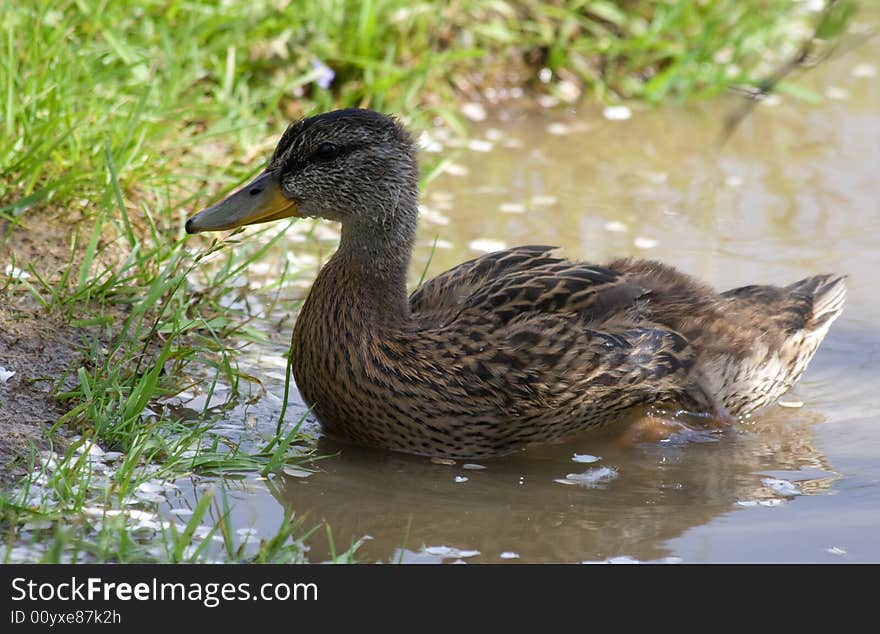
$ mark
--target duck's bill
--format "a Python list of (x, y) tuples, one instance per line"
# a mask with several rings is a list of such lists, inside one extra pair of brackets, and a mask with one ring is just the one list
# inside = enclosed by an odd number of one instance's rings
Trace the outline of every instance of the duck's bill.
[(219, 203), (196, 214), (187, 221), (185, 228), (188, 233), (192, 234), (207, 231), (227, 230), (243, 226), (272, 221), (290, 217), (300, 217), (295, 202), (285, 197), (281, 191), (278, 172), (264, 172), (254, 180)]

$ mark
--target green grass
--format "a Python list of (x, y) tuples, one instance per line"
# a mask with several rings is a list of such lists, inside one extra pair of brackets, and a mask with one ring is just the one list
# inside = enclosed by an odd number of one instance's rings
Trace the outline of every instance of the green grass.
[[(229, 386), (228, 408), (244, 400), (253, 381), (239, 367), (229, 342), (262, 341), (248, 314), (227, 308), (237, 278), (279, 240), (281, 227), (270, 228), (238, 245), (234, 236), (221, 244), (183, 234), (185, 217), (256, 172), (287, 120), (337, 106), (360, 106), (402, 113), (419, 129), (439, 118), (463, 132), (455, 104), (512, 84), (572, 99), (572, 87), (586, 99), (613, 102), (630, 98), (656, 102), (710, 96), (731, 86), (754, 85), (802, 43), (803, 31), (818, 19), (793, 0), (637, 0), (501, 1), (302, 0), (88, 2), (83, 0), (29, 0), (0, 3), (0, 267), (10, 263), (32, 275), (27, 279), (0, 278), (2, 294), (11, 301), (35, 303), (46, 315), (80, 329), (90, 363), (57, 380), (55, 393), (69, 408), (50, 431), (77, 429), (81, 440), (58, 445), (52, 461), (32, 456), (36, 475), (0, 501), (6, 556), (27, 540), (49, 545), (39, 551), (41, 560), (158, 561), (302, 561), (302, 541), (313, 528), (285, 519), (275, 536), (252, 548), (235, 540), (221, 478), (212, 493), (202, 495), (187, 524), (159, 523), (159, 550), (145, 543), (125, 505), (140, 484), (184, 474), (272, 473), (292, 459), (288, 448), (300, 440), (298, 421), (278, 421), (278, 433), (262, 446), (231, 446), (205, 434), (222, 413), (206, 406), (196, 422), (183, 421), (155, 405), (197, 382), (211, 395), (218, 385)], [(41, 232), (48, 222), (69, 228), (62, 241), (46, 245), (62, 256), (58, 267), (18, 257), (19, 238)], [(111, 477), (97, 473), (77, 448), (92, 442), (123, 454)], [(325, 65), (335, 73), (331, 85), (322, 86)], [(547, 83), (537, 80), (541, 68), (551, 71)], [(281, 289), (277, 285), (260, 290), (264, 298)], [(357, 545), (336, 558), (349, 561)]]
[[(239, 181), (257, 165), (270, 140), (290, 118), (340, 105), (357, 105), (405, 113), (422, 125), (437, 115), (452, 117), (455, 89), (477, 92), (512, 68), (519, 73), (513, 80), (535, 84), (536, 70), (545, 67), (581, 85), (587, 94), (608, 100), (639, 98), (655, 101), (714, 94), (731, 85), (757, 83), (768, 69), (765, 61), (799, 43), (792, 29), (809, 19), (793, 0), (629, 1), (508, 2), (473, 0), (413, 3), (402, 0), (281, 2), (270, 0), (219, 3), (152, 0), (130, 3), (35, 0), (4, 4), (0, 10), (3, 114), (0, 147), (0, 214), (23, 222), (25, 210), (85, 197), (106, 206), (149, 203), (154, 210), (173, 203), (179, 211), (219, 188)], [(318, 85), (318, 61), (334, 69), (335, 78), (327, 91)], [(179, 214), (164, 215), (159, 227), (165, 232), (180, 222)], [(133, 227), (119, 226), (129, 246), (133, 246)]]

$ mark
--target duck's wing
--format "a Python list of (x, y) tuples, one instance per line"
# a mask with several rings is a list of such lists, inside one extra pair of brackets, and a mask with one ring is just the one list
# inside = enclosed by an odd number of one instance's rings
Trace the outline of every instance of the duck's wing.
[(563, 261), (553, 254), (557, 247), (542, 245), (527, 245), (490, 253), (463, 263), (427, 281), (412, 293), (409, 298), (411, 311), (416, 315), (441, 317), (444, 313), (456, 313), (464, 302), (476, 291), (491, 281), (512, 273), (528, 271)]
[(600, 329), (592, 329), (590, 321), (572, 313), (537, 313), (532, 310), (505, 324), (480, 320), (475, 313), (464, 314), (445, 328), (419, 332), (413, 339), (413, 347), (424, 353), (425, 367), (433, 368), (432, 375), (441, 389), (424, 390), (420, 406), (435, 402), (437, 408), (447, 408), (446, 402), (466, 404), (455, 411), (455, 420), (469, 419), (469, 429), (462, 432), (481, 454), (504, 453), (531, 442), (557, 440), (574, 432), (611, 423), (631, 407), (661, 401), (672, 402), (690, 393), (690, 374), (696, 353), (683, 336), (659, 326), (603, 323)]
[[(700, 406), (707, 402), (699, 387), (691, 383), (690, 374), (698, 352), (679, 331), (647, 318), (647, 306), (654, 301), (653, 292), (625, 272), (591, 264), (561, 260), (522, 271), (509, 272), (481, 286), (465, 300), (452, 328), (483, 334), (482, 340), (469, 337), (462, 356), (471, 367), (461, 376), (491, 377), (505, 385), (504, 392), (522, 400), (519, 411), (540, 411), (545, 407), (569, 409), (576, 418), (609, 417), (634, 405), (663, 400), (697, 401)], [(483, 330), (469, 322), (486, 319)]]
[(512, 268), (490, 276), (465, 296), (455, 298), (456, 313), (447, 312), (441, 324), (420, 323), (409, 333), (408, 350), (416, 351), (420, 364), (440, 387), (423, 391), (422, 400), (436, 401), (436, 408), (446, 408), (445, 402), (468, 403), (465, 411), (455, 410), (454, 420), (471, 419), (468, 442), (480, 447), (476, 453), (502, 453), (532, 441), (557, 439), (575, 431), (609, 423), (630, 407), (658, 401), (673, 401), (692, 393), (690, 376), (697, 351), (682, 334), (643, 318), (645, 303), (651, 301), (650, 292), (622, 272), (608, 268), (554, 258), (529, 267)]
[(648, 290), (632, 281), (624, 274), (612, 269), (583, 263), (559, 260), (529, 269), (509, 272), (480, 286), (461, 303), (461, 314), (481, 314), (491, 318), (496, 324), (505, 324), (527, 315), (540, 314), (576, 314), (578, 320), (598, 329), (605, 322), (634, 322), (639, 320), (637, 308), (639, 300), (647, 296)]

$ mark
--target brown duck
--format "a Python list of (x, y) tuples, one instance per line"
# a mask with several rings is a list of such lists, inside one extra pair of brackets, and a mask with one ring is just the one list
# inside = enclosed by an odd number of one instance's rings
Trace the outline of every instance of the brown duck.
[(418, 167), (413, 139), (395, 119), (369, 110), (345, 109), (307, 118), (288, 126), (264, 171), (251, 183), (218, 204), (195, 215), (185, 225), (189, 233), (226, 229), (293, 216), (323, 218), (342, 223), (340, 247), (319, 273), (295, 325), (292, 369), (299, 390), (327, 432), (370, 445), (409, 453), (456, 458), (479, 458), (509, 453), (531, 443), (552, 441), (612, 422), (630, 407), (661, 401), (726, 420), (749, 415), (773, 403), (797, 381), (845, 303), (844, 278), (821, 274), (784, 287), (751, 285), (719, 293), (691, 277), (656, 261), (618, 259), (601, 266), (561, 259), (547, 246), (523, 246), (484, 255), (443, 273), (407, 296), (406, 279), (416, 230), (418, 203)]

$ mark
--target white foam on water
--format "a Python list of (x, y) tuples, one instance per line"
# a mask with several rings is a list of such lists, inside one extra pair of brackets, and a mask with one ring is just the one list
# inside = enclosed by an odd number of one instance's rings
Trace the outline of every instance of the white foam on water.
[(762, 484), (781, 496), (788, 497), (796, 496), (802, 493), (795, 483), (790, 481), (776, 478), (762, 478)]
[(592, 488), (611, 481), (619, 475), (617, 471), (609, 467), (597, 467), (581, 473), (569, 473), (565, 478), (553, 479), (556, 483)]
[(479, 555), (481, 551), (466, 549), (464, 550), (452, 547), (440, 545), (442, 546), (433, 546), (425, 547), (424, 552), (430, 555), (446, 558), (457, 558), (461, 559), (473, 557)]
[(614, 233), (623, 233), (628, 231), (628, 226), (624, 223), (617, 221), (609, 221), (605, 223), (603, 228), (607, 231)]
[(487, 253), (502, 250), (506, 248), (506, 244), (504, 242), (497, 240), (483, 238), (470, 241), (467, 246), (474, 251), (479, 251)]
[(299, 478), (306, 478), (312, 476), (313, 472), (308, 471), (291, 467), (286, 467), (282, 469), (284, 473), (289, 476)]
[(521, 203), (511, 202), (506, 202), (499, 205), (499, 210), (503, 213), (524, 214), (527, 210), (527, 206)]
[(603, 110), (603, 115), (607, 120), (618, 121), (627, 120), (631, 118), (632, 112), (630, 108), (624, 105), (614, 105), (612, 106), (606, 106)]
[(650, 249), (654, 248), (658, 245), (658, 241), (656, 239), (640, 236), (635, 238), (633, 243), (636, 248), (641, 249)]
[(491, 141), (480, 139), (473, 139), (468, 142), (467, 147), (472, 151), (485, 153), (490, 152), (493, 148), (493, 144)]
[(751, 500), (737, 501), (736, 504), (742, 507), (774, 507), (782, 505), (786, 500), (776, 498), (769, 499), (763, 499)]
[(487, 111), (484, 105), (478, 102), (469, 102), (462, 104), (460, 109), (462, 114), (469, 119), (476, 122), (484, 121), (488, 115)]
[(796, 409), (804, 406), (804, 402), (797, 400), (793, 400), (789, 401), (779, 401), (778, 403), (779, 407)]

